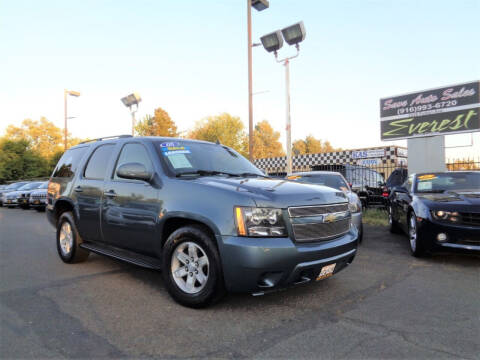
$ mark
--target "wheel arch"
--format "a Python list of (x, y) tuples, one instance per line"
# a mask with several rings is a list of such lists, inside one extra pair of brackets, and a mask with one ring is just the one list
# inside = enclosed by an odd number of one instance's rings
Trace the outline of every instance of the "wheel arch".
[(59, 217), (60, 218), (61, 214), (67, 211), (72, 211), (73, 215), (76, 222), (76, 217), (75, 210), (74, 212), (75, 207), (73, 203), (70, 199), (62, 198), (61, 198), (56, 201), (53, 209), (53, 213), (55, 220), (55, 222), (58, 222)]

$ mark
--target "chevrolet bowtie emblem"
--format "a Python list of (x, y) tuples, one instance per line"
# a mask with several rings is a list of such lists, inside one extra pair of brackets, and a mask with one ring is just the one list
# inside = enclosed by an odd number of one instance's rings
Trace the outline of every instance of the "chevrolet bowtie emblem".
[(327, 214), (324, 218), (324, 222), (327, 223), (334, 222), (336, 221), (338, 216), (335, 214)]

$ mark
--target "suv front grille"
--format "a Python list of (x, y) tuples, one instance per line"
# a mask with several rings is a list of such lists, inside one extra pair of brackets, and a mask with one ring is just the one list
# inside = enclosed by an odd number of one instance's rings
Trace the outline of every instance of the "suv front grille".
[(288, 210), (290, 217), (305, 217), (321, 215), (331, 213), (343, 212), (348, 210), (348, 203), (340, 203), (342, 204), (320, 205), (316, 206), (296, 207), (292, 207), (288, 208)]
[(345, 219), (330, 223), (320, 223), (298, 224), (293, 224), (293, 229), (296, 241), (302, 242), (309, 241), (323, 241), (335, 238), (344, 234), (348, 232), (350, 228), (350, 218)]
[(294, 235), (295, 241), (301, 242), (326, 241), (343, 235), (350, 230), (351, 219), (351, 215), (348, 209), (348, 203), (340, 203), (335, 204), (299, 207), (292, 207), (288, 209)]
[(480, 226), (480, 213), (468, 213), (463, 212), (459, 213), (461, 214), (462, 223), (466, 225), (475, 226)]

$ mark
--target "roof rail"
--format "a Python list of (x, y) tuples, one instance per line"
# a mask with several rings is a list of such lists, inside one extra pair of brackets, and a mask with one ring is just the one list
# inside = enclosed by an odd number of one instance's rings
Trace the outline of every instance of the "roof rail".
[(127, 138), (134, 137), (131, 135), (117, 135), (113, 136), (109, 136), (95, 139), (87, 140), (80, 142), (79, 144), (89, 143), (90, 142), (101, 141), (110, 139), (123, 138)]

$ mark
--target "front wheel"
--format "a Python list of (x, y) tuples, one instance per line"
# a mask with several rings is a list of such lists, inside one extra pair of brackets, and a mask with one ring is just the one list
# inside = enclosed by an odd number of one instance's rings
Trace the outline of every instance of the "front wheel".
[(217, 248), (212, 238), (202, 227), (196, 226), (187, 226), (179, 229), (171, 234), (164, 245), (162, 257), (162, 275), (167, 289), (169, 293), (176, 301), (185, 306), (196, 308), (205, 307), (219, 300), (225, 294), (220, 258)]
[(425, 253), (422, 241), (419, 237), (418, 232), (418, 224), (415, 212), (412, 210), (409, 215), (408, 224), (408, 233), (410, 248), (412, 255), (416, 257), (422, 257)]

